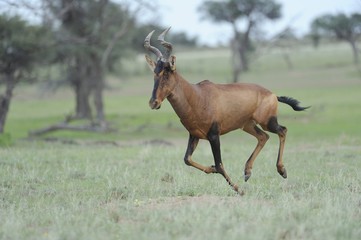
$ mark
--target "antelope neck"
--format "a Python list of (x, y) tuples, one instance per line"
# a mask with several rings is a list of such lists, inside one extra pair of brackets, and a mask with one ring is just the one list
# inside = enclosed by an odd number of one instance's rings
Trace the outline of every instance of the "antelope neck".
[(197, 95), (196, 92), (195, 86), (191, 84), (187, 81), (180, 75), (177, 72), (177, 83), (174, 89), (168, 97), (168, 100), (179, 117), (180, 119), (184, 119), (188, 118), (191, 114), (192, 110), (192, 106), (194, 102)]

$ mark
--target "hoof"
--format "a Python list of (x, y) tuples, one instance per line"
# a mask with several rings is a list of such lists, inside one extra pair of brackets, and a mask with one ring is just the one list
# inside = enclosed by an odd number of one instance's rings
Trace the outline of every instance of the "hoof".
[(235, 192), (241, 196), (242, 196), (244, 195), (244, 191), (239, 189), (240, 188), (236, 185), (234, 185), (233, 188), (234, 191), (237, 191)]
[(278, 172), (283, 178), (287, 178), (287, 172), (285, 168), (284, 167), (280, 170), (278, 170)]
[(245, 182), (247, 182), (250, 177), (251, 177), (251, 173), (247, 174), (245, 174), (244, 177)]
[(249, 178), (250, 178), (252, 174), (251, 169), (247, 169), (247, 167), (244, 171), (244, 178), (245, 182), (247, 182)]
[(246, 193), (242, 190), (240, 190), (236, 192), (241, 196), (244, 196), (245, 194)]
[(204, 171), (206, 174), (215, 173), (217, 173), (217, 171), (215, 167), (216, 166), (209, 166), (211, 167), (207, 167)]

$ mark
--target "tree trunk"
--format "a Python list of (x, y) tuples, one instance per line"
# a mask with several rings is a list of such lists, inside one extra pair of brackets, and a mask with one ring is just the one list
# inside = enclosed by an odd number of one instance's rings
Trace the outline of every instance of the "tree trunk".
[(245, 72), (249, 70), (248, 60), (246, 54), (247, 54), (243, 47), (240, 45), (243, 43), (235, 43), (233, 48), (232, 46), (232, 53), (233, 73), (233, 82), (235, 83), (239, 81), (240, 75), (243, 72)]
[(91, 92), (91, 85), (89, 77), (88, 79), (89, 71), (90, 67), (88, 66), (87, 62), (80, 57), (76, 57), (76, 61), (75, 68), (70, 70), (71, 71), (73, 87), (74, 88), (76, 104), (75, 109), (76, 113), (75, 114), (75, 118), (84, 119), (92, 119), (92, 114), (89, 99)]
[[(239, 51), (240, 63), (242, 64), (240, 64), (242, 68), (242, 71), (247, 72), (249, 69), (248, 59), (246, 55), (247, 55), (247, 49), (243, 48), (245, 47), (240, 46)], [(241, 44), (242, 46), (242, 43)]]
[(249, 69), (249, 63), (247, 55), (251, 50), (250, 41), (250, 34), (255, 24), (253, 20), (249, 17), (247, 21), (247, 28), (245, 32), (241, 35), (239, 35), (239, 55), (241, 63), (242, 69), (242, 71), (247, 72)]
[(354, 63), (356, 65), (360, 64), (359, 63), (359, 56), (358, 49), (356, 43), (356, 41), (351, 39), (350, 41), (349, 39), (349, 42), (351, 45), (353, 53)]
[(83, 79), (81, 79), (79, 85), (75, 86), (76, 104), (76, 111), (75, 118), (84, 119), (90, 119), (92, 118), (92, 114), (90, 105), (89, 101), (90, 93), (90, 89), (87, 82)]
[(0, 98), (0, 134), (4, 133), (4, 130), (6, 121), (7, 113), (8, 113), (11, 100), (12, 96), (13, 90), (16, 84), (14, 75), (12, 73), (5, 75), (6, 87), (5, 94), (1, 95)]
[[(254, 22), (250, 19), (248, 19), (247, 29), (242, 35), (242, 33), (238, 31), (237, 26), (235, 21), (232, 22), (232, 26), (234, 34), (234, 39), (231, 44), (233, 61), (233, 82), (238, 82), (241, 72), (245, 72), (249, 70), (249, 65), (248, 61), (247, 54), (250, 50), (250, 43), (249, 36), (254, 25)], [(238, 61), (235, 61), (234, 57), (238, 56)]]
[(101, 58), (94, 54), (88, 54), (85, 58), (77, 60), (75, 78), (73, 82), (73, 85), (76, 97), (76, 112), (75, 117), (83, 119), (85, 118), (92, 119), (92, 109), (90, 103), (91, 94), (94, 98), (94, 104), (97, 123), (101, 123), (105, 122), (104, 106), (103, 101), (103, 90), (104, 88), (103, 71), (101, 63)]
[(288, 68), (288, 70), (292, 70), (293, 68), (293, 64), (290, 57), (288, 50), (284, 50), (282, 54), (284, 60)]
[(232, 60), (231, 58), (232, 64), (232, 68), (233, 80), (231, 80), (235, 83), (239, 81), (240, 75), (242, 71), (242, 68), (239, 55), (238, 48), (238, 44), (239, 44), (236, 39), (233, 39), (231, 42), (231, 48)]
[(93, 66), (92, 69), (93, 70), (91, 80), (92, 78), (93, 84), (94, 104), (96, 112), (96, 118), (97, 122), (101, 125), (105, 125), (105, 116), (104, 112), (103, 95), (104, 85), (102, 60), (101, 58), (97, 56), (93, 56), (92, 63)]
[(103, 99), (103, 81), (101, 80), (99, 80), (96, 85), (94, 89), (94, 104), (96, 112), (96, 120), (99, 122), (104, 122), (105, 120), (104, 108)]
[(240, 45), (242, 44), (240, 34), (238, 30), (237, 31), (237, 26), (235, 22), (233, 22), (232, 25), (234, 33), (234, 37), (231, 41), (232, 60), (233, 80), (234, 83), (238, 82), (239, 80), (240, 75), (243, 70), (243, 66), (242, 59), (240, 55), (240, 51), (241, 47)]

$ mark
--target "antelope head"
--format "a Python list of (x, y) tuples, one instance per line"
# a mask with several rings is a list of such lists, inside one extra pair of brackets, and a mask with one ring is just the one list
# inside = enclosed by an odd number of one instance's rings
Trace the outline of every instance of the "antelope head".
[(176, 69), (175, 64), (176, 56), (171, 56), (172, 48), (172, 44), (164, 40), (165, 36), (170, 29), (170, 27), (159, 35), (158, 39), (162, 45), (165, 49), (164, 56), (161, 51), (155, 47), (150, 45), (150, 39), (154, 32), (154, 30), (148, 34), (144, 41), (144, 48), (156, 55), (157, 59), (158, 60), (154, 61), (147, 55), (145, 55), (146, 60), (148, 65), (154, 74), (154, 85), (151, 98), (150, 97), (149, 105), (151, 109), (159, 109), (164, 99), (170, 95), (174, 88), (176, 84), (176, 76), (175, 71)]

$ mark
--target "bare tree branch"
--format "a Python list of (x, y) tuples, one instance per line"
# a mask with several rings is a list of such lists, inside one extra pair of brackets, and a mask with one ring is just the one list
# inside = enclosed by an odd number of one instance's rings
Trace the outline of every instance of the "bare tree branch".
[(120, 27), (119, 31), (116, 32), (111, 39), (108, 44), (102, 55), (101, 65), (104, 69), (107, 64), (110, 54), (115, 46), (119, 39), (123, 37), (129, 30), (134, 21), (136, 15), (142, 10), (145, 5), (144, 1), (138, 0), (138, 4), (137, 8), (133, 11), (131, 12), (128, 6), (125, 11), (129, 13), (129, 17), (125, 19)]
[(35, 136), (39, 136), (52, 132), (60, 130), (76, 131), (95, 132), (112, 132), (117, 130), (106, 127), (95, 125), (81, 125), (77, 126), (71, 125), (65, 122), (61, 122), (56, 124), (43, 128), (37, 130), (29, 131), (28, 135), (31, 137)]
[(103, 68), (104, 69), (107, 64), (110, 54), (112, 51), (118, 40), (125, 35), (128, 31), (131, 25), (131, 21), (129, 20), (125, 20), (122, 24), (119, 31), (115, 33), (110, 41), (107, 46), (102, 55), (101, 65)]

